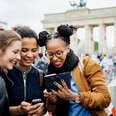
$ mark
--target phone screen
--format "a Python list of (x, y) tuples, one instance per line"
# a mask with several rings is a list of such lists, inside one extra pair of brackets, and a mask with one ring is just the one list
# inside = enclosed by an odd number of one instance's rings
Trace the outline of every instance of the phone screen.
[(34, 105), (38, 103), (41, 103), (43, 101), (40, 99), (33, 99), (31, 104)]

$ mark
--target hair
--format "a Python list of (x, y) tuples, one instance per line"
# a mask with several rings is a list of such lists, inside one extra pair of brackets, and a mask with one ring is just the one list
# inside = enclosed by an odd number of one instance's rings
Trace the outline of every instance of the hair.
[(13, 30), (17, 32), (22, 38), (23, 39), (24, 38), (28, 38), (26, 37), (31, 38), (35, 38), (38, 45), (38, 37), (35, 31), (30, 28), (31, 27), (25, 26), (15, 26), (17, 27), (13, 27)]
[(43, 53), (39, 53), (39, 57), (42, 58), (43, 57)]
[(20, 35), (15, 32), (16, 31), (10, 30), (0, 30), (0, 49), (4, 51), (4, 49), (5, 51), (7, 47), (14, 41), (21, 41), (21, 39)]
[(76, 28), (72, 26), (66, 25), (61, 25), (57, 27), (57, 32), (53, 33), (55, 34), (50, 34), (46, 31), (43, 31), (39, 33), (39, 38), (38, 42), (39, 46), (44, 47), (42, 46), (46, 46), (46, 44), (48, 41), (48, 40), (61, 38), (66, 44), (67, 45), (71, 44), (70, 43), (70, 37), (73, 33), (74, 30), (76, 30)]

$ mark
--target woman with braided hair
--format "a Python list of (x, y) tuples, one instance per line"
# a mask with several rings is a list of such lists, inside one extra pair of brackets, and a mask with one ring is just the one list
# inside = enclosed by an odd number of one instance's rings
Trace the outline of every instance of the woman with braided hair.
[(61, 25), (57, 27), (57, 31), (53, 34), (49, 34), (48, 32), (44, 31), (39, 33), (39, 45), (41, 46), (45, 46), (47, 51), (48, 56), (50, 60), (50, 63), (48, 67), (48, 74), (56, 73), (57, 74), (67, 72), (71, 72), (70, 87), (71, 88), (68, 88), (64, 80), (61, 80), (62, 84), (62, 85), (56, 82), (55, 85), (59, 88), (58, 91), (51, 90), (53, 91), (51, 92), (45, 91), (43, 96), (47, 97), (47, 106), (49, 111), (55, 112), (55, 116), (106, 116), (106, 114), (104, 110), (109, 104), (111, 100), (109, 92), (106, 83), (102, 69), (99, 64), (87, 57), (84, 57), (82, 62), (84, 66), (83, 73), (79, 67), (79, 63), (80, 63), (79, 57), (75, 55), (72, 49), (70, 49), (70, 37), (73, 33), (74, 28), (73, 26), (65, 25)]

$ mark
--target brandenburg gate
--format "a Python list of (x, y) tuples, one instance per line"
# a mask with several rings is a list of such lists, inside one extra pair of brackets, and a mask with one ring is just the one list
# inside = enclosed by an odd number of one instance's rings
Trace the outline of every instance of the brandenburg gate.
[[(116, 48), (116, 7), (111, 7), (107, 8), (93, 9), (84, 8), (69, 10), (65, 12), (53, 14), (46, 14), (44, 15), (44, 19), (42, 20), (43, 28), (48, 31), (52, 33), (53, 32), (56, 30), (56, 27), (62, 24), (66, 24), (73, 25), (77, 27), (77, 32), (79, 28), (84, 28), (85, 30), (85, 37), (83, 49), (84, 49), (85, 53), (94, 53), (94, 44), (93, 33), (93, 29), (94, 27), (98, 27), (99, 29), (99, 50), (98, 48), (99, 53), (106, 53), (107, 51), (106, 34), (106, 27), (109, 26), (113, 26), (114, 28), (114, 37), (115, 39), (114, 48)], [(78, 38), (77, 40), (78, 31), (77, 33), (75, 32), (72, 36), (73, 39), (71, 39), (71, 48), (77, 51), (77, 44)]]

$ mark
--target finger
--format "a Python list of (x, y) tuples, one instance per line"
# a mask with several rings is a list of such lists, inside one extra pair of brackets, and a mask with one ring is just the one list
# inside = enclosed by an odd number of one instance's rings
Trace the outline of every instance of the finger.
[(30, 103), (23, 101), (22, 103), (21, 101), (21, 106), (27, 106), (32, 105)]
[(54, 83), (61, 91), (63, 89), (62, 85), (58, 84), (60, 83), (54, 82)]
[(53, 95), (58, 96), (59, 96), (57, 91), (54, 91), (53, 89)]
[(43, 107), (44, 103), (39, 103), (35, 104), (36, 106), (37, 107)]
[(65, 81), (63, 80), (61, 81), (64, 88), (68, 88), (68, 87)]
[(30, 109), (32, 110), (27, 113), (29, 114), (33, 114), (38, 112), (42, 110), (42, 112), (44, 108), (43, 107), (43, 103), (40, 103), (33, 105), (36, 106), (36, 109)]

